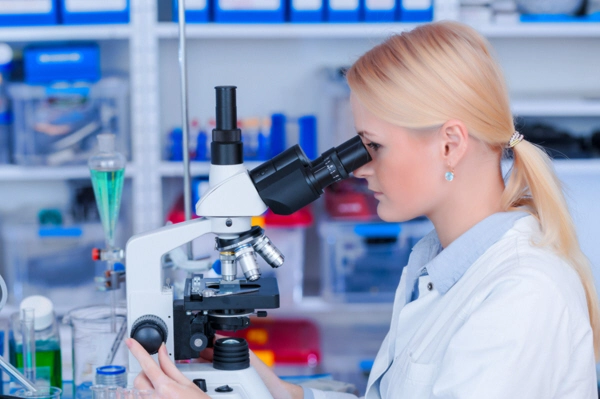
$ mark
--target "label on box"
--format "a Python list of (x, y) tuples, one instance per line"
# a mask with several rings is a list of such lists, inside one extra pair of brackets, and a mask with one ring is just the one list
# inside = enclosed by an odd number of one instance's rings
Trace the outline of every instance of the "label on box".
[(330, 9), (343, 11), (354, 10), (358, 9), (359, 4), (357, 0), (330, 0), (329, 5)]
[(432, 0), (402, 0), (401, 5), (402, 3), (402, 8), (408, 10), (424, 10), (429, 9), (432, 5)]
[(127, 6), (127, 0), (65, 0), (65, 7), (68, 12), (105, 12), (124, 11)]
[(52, 0), (0, 0), (0, 14), (32, 14), (49, 13), (52, 9)]
[(281, 6), (281, 0), (219, 0), (218, 3), (220, 9), (225, 10), (245, 10), (252, 11), (273, 10), (278, 10)]
[(202, 10), (206, 9), (206, 0), (186, 0), (185, 3), (185, 9), (188, 10)]
[(369, 10), (393, 10), (395, 6), (395, 0), (366, 0), (366, 8)]
[(305, 11), (320, 10), (322, 7), (322, 0), (292, 0), (292, 5), (293, 9), (298, 10)]

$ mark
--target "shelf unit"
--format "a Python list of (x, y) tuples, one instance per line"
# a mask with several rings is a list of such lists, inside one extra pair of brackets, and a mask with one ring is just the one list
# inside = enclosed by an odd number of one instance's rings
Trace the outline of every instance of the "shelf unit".
[[(318, 24), (209, 24), (187, 24), (186, 35), (188, 42), (188, 74), (190, 78), (190, 102), (196, 108), (214, 112), (212, 84), (219, 77), (221, 84), (261, 84), (267, 87), (250, 95), (240, 89), (238, 97), (240, 105), (267, 103), (272, 108), (282, 102), (276, 93), (284, 91), (288, 109), (296, 106), (306, 113), (318, 108), (319, 93), (307, 93), (319, 87), (310, 85), (315, 74), (302, 73), (302, 68), (314, 69), (322, 64), (340, 66), (340, 60), (350, 62), (361, 53), (389, 35), (413, 29), (417, 25), (400, 23)], [(0, 28), (0, 40), (21, 46), (29, 42), (75, 40), (97, 40), (109, 48), (114, 42), (126, 43), (130, 80), (132, 160), (126, 171), (132, 182), (133, 232), (138, 233), (159, 227), (164, 223), (163, 180), (183, 176), (181, 163), (164, 162), (161, 157), (165, 126), (178, 120), (179, 74), (175, 67), (178, 26), (171, 22), (158, 22), (157, 2), (153, 0), (131, 0), (131, 22), (127, 25), (102, 25)], [(515, 115), (540, 116), (600, 117), (600, 98), (586, 96), (587, 92), (600, 93), (597, 67), (600, 56), (586, 49), (596, 49), (600, 41), (600, 23), (518, 23), (513, 25), (486, 25), (474, 26), (497, 47), (501, 63), (505, 69), (509, 86), (519, 90), (519, 95), (513, 96), (512, 108)], [(80, 179), (88, 176), (87, 168), (69, 167), (52, 169), (0, 166), (0, 181)], [(558, 174), (587, 177), (600, 177), (600, 160), (560, 160), (555, 163)], [(457, 1), (435, 0), (443, 12), (436, 12), (436, 19), (451, 19), (457, 14)], [(208, 174), (209, 164), (192, 162), (192, 175)], [(221, 69), (220, 58), (238, 53), (245, 57), (231, 62), (228, 58)], [(568, 78), (565, 87), (555, 87), (562, 79), (553, 79), (552, 73)], [(284, 62), (275, 75), (268, 64)], [(550, 54), (549, 46), (559, 46), (558, 54)], [(560, 96), (548, 96), (547, 91), (563, 92)], [(168, 124), (163, 120), (166, 112), (173, 117)], [(539, 95), (531, 98), (523, 96), (523, 91)], [(550, 70), (546, 77), (539, 72), (546, 68)], [(576, 58), (588, 53), (590, 60)], [(334, 50), (338, 52), (336, 56), (327, 58)], [(259, 163), (248, 163), (249, 170)]]

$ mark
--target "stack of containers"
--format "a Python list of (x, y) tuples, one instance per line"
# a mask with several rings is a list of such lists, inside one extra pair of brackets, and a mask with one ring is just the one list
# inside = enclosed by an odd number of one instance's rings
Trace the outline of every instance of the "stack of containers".
[[(281, 23), (285, 22), (300, 23), (317, 23), (322, 22), (345, 23), (370, 22), (425, 22), (433, 20), (433, 0), (428, 0), (186, 0), (186, 21), (193, 23), (204, 23), (213, 21), (219, 23)], [(178, 21), (178, 0), (173, 0), (173, 20)]]
[(2, 0), (0, 10), (0, 26), (46, 25), (52, 25), (57, 24), (59, 19), (58, 14), (58, 6), (55, 0), (38, 0), (34, 1), (12, 0)]
[(0, 5), (0, 26), (22, 26), (68, 24), (105, 24), (128, 23), (129, 19), (130, 0), (37, 0), (33, 1), (17, 0), (1, 0)]

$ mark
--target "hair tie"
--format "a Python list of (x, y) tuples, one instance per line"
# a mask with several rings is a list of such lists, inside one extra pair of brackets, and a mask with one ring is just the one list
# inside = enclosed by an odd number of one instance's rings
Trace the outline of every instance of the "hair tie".
[(515, 131), (510, 139), (507, 147), (509, 148), (513, 148), (514, 147), (524, 139), (523, 135), (521, 134), (517, 131)]

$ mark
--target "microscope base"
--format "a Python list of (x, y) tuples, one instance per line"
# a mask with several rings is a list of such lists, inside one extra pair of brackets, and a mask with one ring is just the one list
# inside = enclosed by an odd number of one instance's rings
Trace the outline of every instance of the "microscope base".
[[(207, 387), (207, 394), (214, 399), (273, 399), (267, 388), (254, 368), (250, 367), (246, 369), (233, 371), (214, 370), (212, 363), (188, 363), (186, 364), (177, 364), (178, 369), (190, 380), (199, 379), (205, 379)], [(128, 374), (128, 386), (132, 386), (136, 376), (133, 372)], [(233, 390), (226, 392), (219, 392), (215, 389), (228, 385)]]

